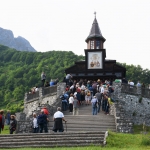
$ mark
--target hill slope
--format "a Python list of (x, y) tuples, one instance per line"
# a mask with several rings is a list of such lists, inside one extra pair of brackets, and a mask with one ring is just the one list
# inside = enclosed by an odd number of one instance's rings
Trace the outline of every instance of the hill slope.
[[(52, 79), (56, 79), (57, 78), (61, 81), (62, 81), (65, 75), (64, 70), (74, 64), (75, 61), (83, 60), (85, 56), (78, 56), (73, 53), (74, 52), (68, 51), (70, 52), (64, 51), (51, 51), (42, 53), (40, 52), (27, 52), (17, 51), (8, 47), (0, 45), (0, 97), (1, 101), (0, 102), (0, 108), (7, 109), (14, 109), (15, 112), (16, 108), (19, 112), (24, 96), (25, 92), (28, 92), (31, 88), (36, 86), (40, 87), (41, 85), (41, 72), (43, 71), (45, 72), (47, 77), (46, 80), (49, 81)], [(15, 107), (12, 105), (14, 103)]]
[[(39, 52), (35, 52), (17, 51), (15, 50), (2, 45), (0, 45), (0, 109), (10, 109), (15, 112), (16, 111), (20, 111), (22, 108), (23, 104), (23, 100), (25, 92), (28, 92), (31, 88), (36, 86), (40, 87), (41, 85), (41, 72), (43, 71), (45, 72), (47, 77), (46, 80), (49, 81), (52, 79), (58, 78), (60, 82), (61, 81), (62, 81), (65, 75), (64, 70), (69, 67), (73, 65), (75, 61), (83, 60), (86, 58), (85, 57), (81, 55), (81, 56), (76, 55), (71, 51), (59, 51)], [(122, 64), (126, 69), (127, 70), (126, 75), (127, 79), (132, 79), (135, 83), (136, 84), (138, 80), (145, 83), (146, 84), (150, 83), (150, 70), (147, 69), (143, 70), (138, 64), (138, 66)]]

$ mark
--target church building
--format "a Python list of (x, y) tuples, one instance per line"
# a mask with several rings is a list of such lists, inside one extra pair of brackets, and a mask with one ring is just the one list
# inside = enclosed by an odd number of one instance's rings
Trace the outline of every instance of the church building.
[(95, 16), (89, 36), (87, 37), (85, 41), (87, 44), (87, 49), (84, 50), (85, 54), (85, 60), (83, 61), (78, 61), (72, 66), (66, 69), (65, 72), (67, 74), (71, 74), (73, 77), (73, 79), (77, 79), (77, 80), (81, 79), (94, 80), (99, 79), (103, 80), (108, 79), (114, 80), (115, 79), (121, 79), (125, 77), (126, 73), (126, 68), (118, 64), (116, 64), (116, 60), (109, 60), (105, 59), (106, 57), (106, 50), (102, 47), (104, 47), (104, 43), (106, 40), (102, 35), (101, 31), (98, 24), (96, 17), (96, 13), (95, 12)]

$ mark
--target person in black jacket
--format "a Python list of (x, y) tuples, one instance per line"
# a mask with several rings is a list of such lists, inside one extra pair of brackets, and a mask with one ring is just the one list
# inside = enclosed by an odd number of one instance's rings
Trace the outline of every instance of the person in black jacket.
[(11, 115), (10, 126), (10, 134), (14, 134), (13, 133), (16, 129), (17, 126), (17, 122), (14, 115)]
[(49, 118), (48, 120), (46, 113), (45, 115), (43, 110), (41, 110), (41, 114), (38, 116), (37, 121), (37, 122), (39, 126), (40, 133), (44, 132), (43, 131), (44, 128), (45, 133), (48, 133), (47, 122), (48, 124)]

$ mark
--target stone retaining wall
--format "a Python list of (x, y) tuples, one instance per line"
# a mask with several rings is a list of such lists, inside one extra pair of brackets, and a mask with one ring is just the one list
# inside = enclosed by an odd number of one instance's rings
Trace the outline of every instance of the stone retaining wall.
[[(27, 94), (25, 95), (24, 104), (24, 111), (20, 113), (16, 113), (16, 118), (18, 122), (17, 124), (17, 128), (16, 133), (27, 133), (31, 132), (31, 123), (33, 111), (34, 113), (35, 111), (38, 115), (42, 107), (46, 107), (50, 113), (50, 115), (53, 115), (55, 111), (56, 113), (57, 106), (61, 106), (61, 102), (60, 98), (59, 98), (61, 94), (65, 91), (66, 84), (64, 83), (58, 83), (57, 85), (57, 89), (56, 93), (54, 90), (48, 90), (48, 89), (45, 91), (54, 91), (51, 93), (43, 94), (44, 89), (43, 91), (42, 87), (40, 91), (39, 89), (39, 97), (35, 97), (35, 98), (30, 100), (26, 98)], [(49, 88), (51, 88), (50, 86)]]
[[(146, 126), (150, 126), (150, 99), (148, 98), (144, 98), (144, 94), (142, 98), (141, 95), (137, 94), (133, 95), (126, 93), (121, 93), (121, 87), (122, 89), (121, 83), (114, 83), (113, 85), (115, 90), (114, 94), (111, 96), (115, 99), (118, 106), (116, 104), (115, 107), (116, 111), (114, 114), (114, 115), (116, 114), (116, 117), (118, 117), (118, 115), (122, 115), (124, 118), (124, 120), (128, 120), (131, 119), (133, 124), (140, 125), (144, 123)], [(119, 104), (120, 106), (120, 107), (123, 111), (123, 113), (120, 112), (117, 114)]]

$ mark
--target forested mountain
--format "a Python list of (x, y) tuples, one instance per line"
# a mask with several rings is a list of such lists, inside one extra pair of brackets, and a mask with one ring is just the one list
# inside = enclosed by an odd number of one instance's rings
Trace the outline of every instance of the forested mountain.
[(64, 78), (65, 74), (64, 70), (70, 66), (74, 64), (75, 61), (82, 60), (84, 59), (84, 56), (79, 56), (70, 51), (60, 51), (38, 52), (23, 52), (8, 48), (8, 47), (0, 45), (0, 108), (4, 108), (14, 110), (12, 109), (20, 111), (20, 106), (22, 105), (25, 92), (29, 91), (32, 87), (39, 86), (40, 88), (41, 84), (41, 74), (43, 70), (46, 74), (48, 82), (52, 79), (56, 79), (57, 77), (60, 81)]
[[(32, 87), (37, 86), (41, 86), (41, 73), (43, 70), (46, 74), (47, 78), (47, 80), (59, 78), (60, 81), (62, 81), (65, 75), (64, 70), (69, 67), (73, 65), (75, 61), (84, 60), (84, 56), (80, 56), (76, 55), (71, 51), (60, 51), (38, 52), (28, 52), (16, 51), (15, 49), (11, 49), (5, 46), (0, 45), (0, 109), (9, 109), (12, 111), (20, 111), (23, 107), (23, 101), (25, 92), (28, 92)], [(137, 66), (122, 64), (127, 70), (127, 79), (132, 79), (136, 84), (139, 79), (142, 82), (146, 83), (150, 83), (150, 73), (149, 69), (143, 70), (139, 65)]]

